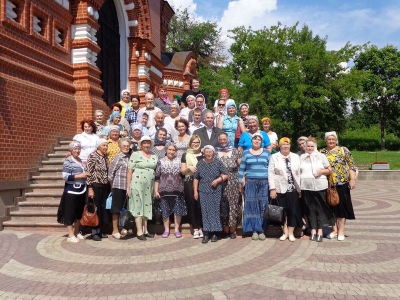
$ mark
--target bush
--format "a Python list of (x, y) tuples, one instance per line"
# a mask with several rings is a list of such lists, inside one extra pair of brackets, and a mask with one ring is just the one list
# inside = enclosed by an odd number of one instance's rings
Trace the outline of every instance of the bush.
[[(366, 128), (354, 130), (347, 130), (339, 139), (339, 144), (345, 146), (351, 150), (368, 151), (379, 151), (381, 147), (380, 142), (380, 131), (379, 126), (376, 125), (369, 128)], [(400, 139), (393, 134), (385, 134), (385, 147), (387, 150), (398, 151), (400, 150)]]

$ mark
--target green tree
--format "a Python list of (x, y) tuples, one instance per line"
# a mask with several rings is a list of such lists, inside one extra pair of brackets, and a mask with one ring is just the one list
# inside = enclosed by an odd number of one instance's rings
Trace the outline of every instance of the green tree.
[(282, 26), (279, 22), (276, 26), (255, 31), (250, 28), (239, 27), (232, 30), (231, 37), (234, 41), (230, 48), (230, 52), (233, 56), (232, 65), (233, 78), (236, 83), (241, 86), (241, 96), (249, 101), (252, 113), (262, 116), (268, 116), (272, 119), (274, 130), (282, 136), (317, 135), (324, 131), (331, 130), (343, 131), (345, 124), (346, 100), (354, 93), (354, 89), (347, 78), (347, 71), (341, 62), (348, 62), (354, 55), (359, 47), (352, 47), (348, 42), (340, 51), (326, 51), (326, 38), (316, 37), (306, 25), (299, 29), (297, 24), (291, 27)]
[(399, 133), (399, 127), (400, 111), (399, 107), (400, 79), (400, 53), (397, 48), (391, 45), (386, 46), (380, 49), (374, 45), (366, 45), (363, 50), (356, 57), (354, 62), (355, 64), (352, 73), (359, 78), (360, 90), (360, 105), (365, 115), (368, 115), (369, 125), (376, 124), (378, 120), (380, 125), (381, 145), (381, 149), (385, 150), (385, 131), (393, 131)]
[(170, 23), (170, 30), (168, 34), (166, 43), (168, 52), (192, 51), (196, 53), (197, 59), (197, 64), (199, 68), (213, 64), (220, 64), (225, 62), (226, 58), (223, 54), (224, 44), (221, 38), (221, 28), (219, 28), (216, 22), (207, 21), (203, 22), (197, 20), (195, 16), (189, 13), (188, 9), (177, 10)]

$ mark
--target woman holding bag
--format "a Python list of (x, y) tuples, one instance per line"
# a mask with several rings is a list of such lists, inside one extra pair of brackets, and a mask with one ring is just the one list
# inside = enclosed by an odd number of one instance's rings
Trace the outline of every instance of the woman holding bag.
[(330, 132), (326, 132), (325, 135), (326, 148), (320, 150), (320, 152), (326, 156), (332, 168), (332, 172), (331, 177), (339, 196), (339, 204), (331, 208), (336, 218), (335, 226), (333, 226), (333, 231), (326, 237), (330, 239), (336, 238), (340, 241), (345, 240), (345, 232), (344, 234), (346, 219), (355, 219), (353, 207), (351, 198), (350, 191), (356, 187), (356, 178), (357, 168), (350, 151), (345, 147), (339, 147), (337, 135), (335, 131)]
[(104, 139), (98, 139), (96, 142), (96, 150), (89, 155), (87, 162), (87, 171), (89, 174), (86, 181), (88, 188), (88, 198), (94, 199), (95, 204), (97, 208), (97, 212), (99, 220), (99, 225), (92, 228), (92, 234), (87, 238), (96, 241), (100, 241), (104, 238), (108, 238), (107, 234), (101, 233), (101, 226), (107, 225), (109, 222), (109, 214), (106, 208), (106, 200), (110, 192), (110, 187), (108, 179), (108, 160), (107, 156), (108, 142)]
[[(120, 153), (116, 155), (111, 164), (110, 169), (108, 174), (108, 178), (112, 187), (112, 203), (110, 212), (112, 213), (112, 221), (113, 229), (112, 236), (116, 239), (120, 239), (121, 235), (118, 230), (118, 221), (120, 212), (124, 205), (126, 197), (127, 175), (127, 169), (129, 157), (130, 147), (130, 140), (127, 138), (123, 138), (118, 141)], [(126, 233), (126, 230), (123, 231)]]
[(268, 178), (270, 194), (271, 199), (277, 199), (279, 206), (284, 207), (286, 214), (282, 228), (283, 234), (280, 238), (281, 242), (287, 239), (292, 242), (295, 242), (294, 231), (294, 227), (303, 227), (302, 218), (299, 198), (300, 194), (300, 160), (297, 154), (290, 152), (291, 142), (289, 138), (284, 137), (279, 140), (280, 152), (273, 154), (269, 162), (268, 173)]

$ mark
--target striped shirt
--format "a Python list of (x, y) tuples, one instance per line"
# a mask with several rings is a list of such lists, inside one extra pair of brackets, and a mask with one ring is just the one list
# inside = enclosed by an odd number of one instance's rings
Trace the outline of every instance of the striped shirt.
[(129, 154), (125, 154), (121, 152), (115, 156), (111, 164), (108, 174), (108, 180), (113, 182), (112, 188), (118, 188), (116, 189), (126, 190), (127, 182), (127, 169), (129, 158)]
[(268, 166), (271, 155), (268, 150), (264, 149), (262, 153), (258, 155), (254, 155), (248, 150), (244, 151), (242, 159), (239, 170), (239, 175), (238, 179), (240, 185), (241, 184), (244, 176), (250, 179), (267, 179), (268, 175)]

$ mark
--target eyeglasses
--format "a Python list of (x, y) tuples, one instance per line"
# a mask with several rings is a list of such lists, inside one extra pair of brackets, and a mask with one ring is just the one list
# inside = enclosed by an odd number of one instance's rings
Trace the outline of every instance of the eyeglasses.
[(222, 107), (226, 105), (224, 104), (222, 104), (218, 103), (218, 106)]
[(199, 144), (201, 142), (196, 141), (198, 142), (194, 141), (193, 140), (192, 144)]

